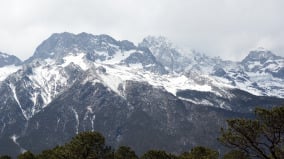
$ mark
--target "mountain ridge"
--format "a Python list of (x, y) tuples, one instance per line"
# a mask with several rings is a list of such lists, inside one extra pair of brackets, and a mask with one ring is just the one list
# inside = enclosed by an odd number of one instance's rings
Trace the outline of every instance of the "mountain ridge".
[(8, 65), (20, 65), (22, 62), (19, 58), (13, 55), (8, 55), (10, 54), (0, 52), (0, 67), (2, 67)]
[[(109, 143), (114, 146), (122, 144), (130, 145), (140, 153), (152, 148), (162, 148), (176, 152), (182, 151), (198, 144), (206, 144), (211, 147), (219, 146), (215, 141), (219, 126), (224, 126), (226, 118), (230, 116), (249, 116), (257, 105), (268, 108), (284, 103), (284, 83), (281, 72), (284, 63), (281, 58), (264, 60), (263, 65), (255, 65), (255, 58), (251, 60), (247, 58), (244, 63), (240, 62), (225, 61), (219, 58), (212, 58), (197, 52), (191, 52), (191, 56), (186, 56), (165, 38), (152, 38), (144, 40), (136, 46), (131, 42), (126, 40), (118, 41), (107, 35), (93, 35), (85, 33), (76, 34), (64, 33), (52, 35), (38, 46), (33, 56), (26, 60), (13, 71), (5, 75), (0, 82), (0, 91), (2, 95), (0, 99), (0, 142), (7, 144), (9, 148), (0, 146), (0, 152), (15, 154), (25, 149), (37, 152), (58, 144), (62, 144), (80, 131), (100, 131), (109, 138)], [(162, 141), (167, 138), (173, 143), (173, 150)], [(135, 137), (141, 137), (137, 144), (133, 141)], [(210, 142), (200, 141), (203, 137)], [(212, 128), (209, 134), (207, 127)], [(142, 141), (153, 141), (153, 144)]]

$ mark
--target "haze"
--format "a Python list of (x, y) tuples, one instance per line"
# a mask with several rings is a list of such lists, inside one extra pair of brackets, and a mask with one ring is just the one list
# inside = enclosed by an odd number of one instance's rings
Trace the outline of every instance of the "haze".
[(0, 3), (0, 51), (15, 55), (24, 60), (31, 56), (38, 45), (53, 33), (68, 32), (76, 33), (85, 32), (96, 34), (107, 34), (119, 40), (126, 39), (138, 43), (147, 35), (165, 36), (181, 48), (189, 49), (193, 49), (211, 56), (219, 56), (225, 59), (234, 60), (240, 60), (247, 54), (249, 50), (259, 47), (263, 47), (271, 50), (278, 55), (284, 56), (284, 19), (284, 1), (280, 0), (138, 0), (39, 0), (2, 0)]

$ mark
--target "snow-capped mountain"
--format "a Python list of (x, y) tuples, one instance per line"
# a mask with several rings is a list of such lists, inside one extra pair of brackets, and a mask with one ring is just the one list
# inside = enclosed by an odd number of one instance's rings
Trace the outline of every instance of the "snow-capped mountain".
[(15, 56), (0, 52), (0, 82), (7, 78), (8, 76), (9, 75), (17, 71), (20, 67), (19, 65), (20, 65), (22, 61), (20, 59)]
[[(282, 57), (277, 56), (268, 51), (259, 50), (253, 51), (241, 62), (225, 61), (219, 58), (212, 58), (194, 51), (185, 52), (177, 48), (164, 37), (147, 37), (137, 46), (128, 40), (119, 41), (107, 35), (93, 35), (85, 33), (76, 34), (68, 33), (61, 33), (52, 35), (38, 46), (33, 56), (21, 64), (15, 62), (14, 69), (8, 68), (12, 65), (6, 65), (2, 68), (10, 71), (1, 75), (0, 90), (0, 144), (6, 144), (5, 148), (0, 145), (0, 152), (15, 154), (22, 150), (27, 149), (38, 152), (64, 142), (80, 131), (92, 130), (100, 131), (108, 138), (111, 145), (116, 146), (123, 144), (131, 146), (141, 153), (151, 148), (161, 148), (178, 152), (199, 144), (203, 144), (213, 147), (218, 145), (215, 140), (219, 127), (224, 125), (226, 118), (232, 116), (246, 116), (257, 106), (270, 107), (284, 103), (284, 95), (283, 66), (284, 62)], [(171, 148), (164, 142), (165, 138), (174, 143)], [(204, 143), (199, 138), (205, 138), (212, 143)], [(212, 133), (205, 133), (208, 126), (212, 129)], [(156, 142), (153, 143), (141, 143), (145, 140)]]
[(12, 65), (17, 65), (21, 64), (21, 60), (15, 56), (0, 52), (0, 67)]
[(221, 64), (233, 65), (233, 62), (223, 61), (219, 58), (211, 58), (194, 50), (189, 50), (189, 51), (182, 49), (181, 49), (176, 46), (166, 38), (164, 37), (157, 37), (149, 36), (145, 38), (144, 38), (142, 42), (138, 45), (149, 48), (158, 61), (162, 63), (166, 68), (168, 70), (171, 72), (181, 73), (184, 72), (197, 72), (201, 74), (207, 74), (211, 72), (214, 67), (214, 66), (223, 65)]
[(274, 77), (276, 77), (282, 79), (283, 79), (284, 71), (284, 58), (279, 56), (277, 56), (270, 51), (262, 48), (258, 48), (257, 50), (252, 50), (246, 58), (241, 62), (247, 72), (251, 72), (261, 74), (270, 74)]
[(226, 84), (230, 87), (243, 90), (251, 93), (255, 95), (274, 96), (282, 98), (284, 97), (284, 82), (283, 78), (284, 62), (284, 57), (277, 56), (270, 51), (260, 48), (253, 50), (240, 62), (225, 61), (219, 58), (211, 58), (203, 54), (201, 54), (195, 51), (187, 52), (186, 53), (176, 47), (164, 37), (151, 37), (151, 36), (144, 39), (140, 45), (148, 47), (153, 53), (158, 61), (162, 63), (167, 68), (171, 71), (184, 73), (190, 78), (195, 78), (201, 76), (208, 75), (208, 78), (204, 79), (206, 81), (216, 80), (220, 83)]

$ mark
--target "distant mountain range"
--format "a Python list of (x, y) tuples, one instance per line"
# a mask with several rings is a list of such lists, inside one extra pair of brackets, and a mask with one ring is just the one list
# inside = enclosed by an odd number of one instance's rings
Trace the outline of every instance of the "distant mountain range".
[(6, 54), (0, 52), (0, 154), (16, 155), (25, 150), (38, 152), (65, 142), (77, 133), (83, 131), (100, 131), (108, 139), (108, 143), (113, 146), (126, 145), (133, 147), (140, 154), (150, 149), (162, 149), (172, 152), (187, 151), (194, 146), (201, 145), (223, 150), (216, 140), (221, 126), (225, 126), (225, 120), (234, 117), (250, 117), (256, 106), (270, 108), (284, 103), (284, 58), (262, 48), (252, 50), (241, 62), (226, 61), (219, 58), (209, 57), (196, 51), (184, 51), (175, 47), (170, 41), (163, 37), (147, 37), (137, 46), (128, 40), (119, 41), (107, 35), (61, 33), (52, 35), (38, 46), (32, 57), (25, 61), (20, 61), (17, 57)]

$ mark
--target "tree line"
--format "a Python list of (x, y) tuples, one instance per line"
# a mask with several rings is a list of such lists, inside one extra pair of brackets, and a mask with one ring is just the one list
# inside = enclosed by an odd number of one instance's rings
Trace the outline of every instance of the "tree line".
[[(52, 149), (42, 151), (40, 154), (34, 154), (29, 151), (21, 154), (16, 158), (21, 159), (220, 159), (218, 158), (227, 159), (284, 159), (284, 107), (275, 107), (269, 110), (261, 108), (257, 108), (255, 111), (255, 119), (233, 119), (227, 120), (227, 127), (221, 129), (221, 133), (218, 139), (220, 142), (231, 149), (230, 151), (221, 157), (217, 151), (212, 149), (200, 146), (194, 147), (190, 151), (179, 154), (174, 154), (161, 150), (150, 150), (143, 154), (142, 156), (138, 157), (134, 150), (126, 146), (121, 146), (115, 149), (105, 144), (105, 138), (98, 132), (82, 132), (77, 135), (68, 143), (61, 146), (57, 146)], [(0, 159), (12, 159), (8, 156), (0, 156)]]

